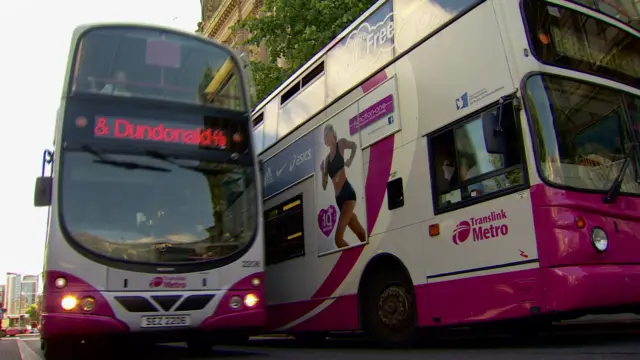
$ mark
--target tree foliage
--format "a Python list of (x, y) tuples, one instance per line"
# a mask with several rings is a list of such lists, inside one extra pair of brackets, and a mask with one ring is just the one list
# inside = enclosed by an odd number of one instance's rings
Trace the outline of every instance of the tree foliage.
[(28, 315), (29, 319), (32, 321), (38, 321), (39, 315), (38, 307), (36, 304), (32, 304), (25, 310), (25, 314)]
[[(258, 46), (264, 44), (268, 51), (268, 58), (266, 63), (252, 61), (252, 69), (257, 89), (257, 96), (260, 101), (264, 98), (326, 45), (365, 11), (377, 1), (373, 0), (265, 0), (263, 14), (258, 17), (251, 17), (234, 26), (234, 30), (246, 30), (250, 35), (244, 45)], [(279, 58), (285, 60), (287, 64), (286, 68), (277, 67)]]

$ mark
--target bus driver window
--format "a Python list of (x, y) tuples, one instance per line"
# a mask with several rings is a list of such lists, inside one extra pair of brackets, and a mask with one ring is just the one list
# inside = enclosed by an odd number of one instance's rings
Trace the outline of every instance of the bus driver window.
[(436, 209), (444, 210), (453, 205), (469, 201), (508, 190), (523, 184), (522, 171), (521, 138), (516, 122), (512, 101), (508, 99), (502, 103), (489, 107), (429, 136), (429, 141), (432, 154), (432, 171), (435, 196), (434, 197)]

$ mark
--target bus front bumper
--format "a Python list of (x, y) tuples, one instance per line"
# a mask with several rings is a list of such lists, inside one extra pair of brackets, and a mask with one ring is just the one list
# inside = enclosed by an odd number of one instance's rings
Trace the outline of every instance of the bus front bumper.
[[(65, 338), (92, 337), (98, 335), (113, 335), (126, 334), (133, 335), (128, 325), (120, 320), (105, 316), (81, 314), (57, 313), (48, 313), (41, 316), (41, 330), (42, 338)], [(155, 331), (143, 331), (151, 337), (158, 333), (166, 332), (169, 338), (181, 338), (180, 333), (186, 333), (196, 331), (242, 333), (250, 335), (257, 335), (263, 329), (266, 316), (266, 309), (257, 309), (211, 316), (207, 318), (196, 328), (191, 327), (182, 329), (154, 329)]]
[(54, 313), (42, 314), (40, 329), (43, 338), (52, 338), (78, 336), (88, 336), (100, 334), (107, 334), (109, 333), (116, 334), (129, 332), (129, 328), (125, 323), (113, 318), (103, 316), (80, 314)]
[(601, 310), (609, 309), (614, 312), (616, 308), (636, 308), (640, 311), (640, 265), (632, 264), (608, 264), (606, 265), (567, 266), (543, 269), (542, 274), (545, 286), (545, 294), (546, 312), (569, 312), (582, 309)]

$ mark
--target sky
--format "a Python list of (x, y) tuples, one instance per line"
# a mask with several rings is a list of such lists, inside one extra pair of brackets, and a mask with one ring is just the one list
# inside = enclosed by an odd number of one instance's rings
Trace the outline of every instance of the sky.
[(52, 149), (54, 123), (59, 102), (70, 43), (71, 33), (76, 25), (89, 22), (106, 21), (131, 21), (162, 25), (192, 32), (196, 29), (201, 13), (199, 0), (17, 0), (2, 0), (0, 4), (0, 117), (4, 135), (0, 141), (0, 202), (0, 284), (5, 284), (5, 272), (37, 274), (42, 272), (46, 232), (47, 208), (34, 208), (33, 197), (35, 178), (40, 175), (43, 149)]

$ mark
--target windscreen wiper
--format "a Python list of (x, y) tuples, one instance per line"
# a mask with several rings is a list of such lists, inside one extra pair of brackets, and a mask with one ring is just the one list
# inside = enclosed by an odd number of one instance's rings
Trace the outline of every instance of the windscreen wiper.
[(97, 163), (106, 164), (125, 169), (130, 170), (140, 169), (145, 170), (165, 172), (170, 172), (172, 170), (161, 167), (149, 165), (141, 164), (134, 162), (116, 160), (109, 157), (103, 153), (97, 150), (92, 147), (87, 145), (83, 145), (81, 149), (89, 153), (98, 159), (94, 161)]
[(183, 169), (185, 169), (211, 175), (223, 175), (228, 173), (228, 171), (212, 169), (202, 168), (198, 168), (197, 166), (185, 165), (173, 160), (167, 155), (161, 152), (154, 150), (147, 149), (143, 152), (149, 156), (156, 159), (169, 163)]
[(629, 154), (624, 158), (624, 162), (621, 168), (613, 182), (607, 193), (603, 198), (603, 203), (615, 203), (617, 198), (619, 195), (624, 178), (631, 161), (637, 159), (639, 149), (638, 147), (638, 143), (632, 143), (629, 149)]

